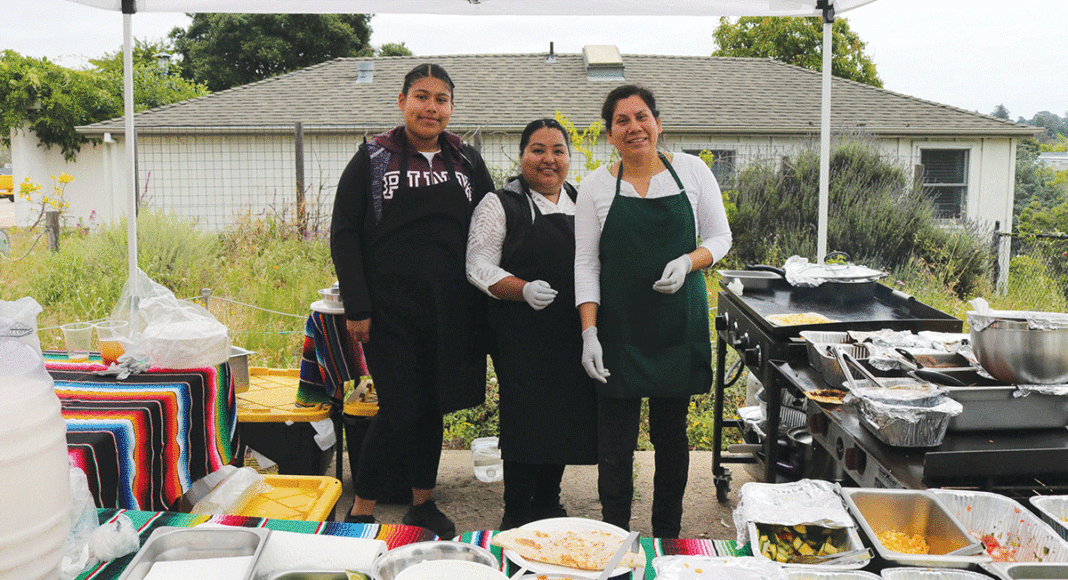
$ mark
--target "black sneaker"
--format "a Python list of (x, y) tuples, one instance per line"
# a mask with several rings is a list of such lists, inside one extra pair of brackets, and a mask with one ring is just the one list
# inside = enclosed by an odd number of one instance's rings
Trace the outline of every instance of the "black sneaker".
[(345, 516), (344, 521), (346, 523), (373, 524), (377, 523), (373, 515), (355, 515), (350, 513)]
[(440, 538), (447, 540), (456, 536), (455, 524), (437, 508), (434, 500), (430, 499), (425, 502), (411, 507), (402, 520), (404, 524), (422, 527), (431, 531)]
[(567, 517), (566, 509), (557, 501), (541, 505), (534, 505), (532, 508), (533, 520), (537, 520), (563, 517)]

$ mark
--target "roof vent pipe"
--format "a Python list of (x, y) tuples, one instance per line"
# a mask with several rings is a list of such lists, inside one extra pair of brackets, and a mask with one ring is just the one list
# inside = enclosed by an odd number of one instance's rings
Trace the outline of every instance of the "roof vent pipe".
[(372, 83), (374, 74), (375, 64), (373, 61), (362, 61), (357, 63), (357, 76), (355, 82), (358, 83)]
[(556, 61), (554, 50), (553, 42), (551, 41), (548, 55), (545, 61), (547, 63), (555, 63)]

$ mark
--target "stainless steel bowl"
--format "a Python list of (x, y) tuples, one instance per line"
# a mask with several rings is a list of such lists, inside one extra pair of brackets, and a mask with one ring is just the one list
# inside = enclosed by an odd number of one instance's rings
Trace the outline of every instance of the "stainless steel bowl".
[(486, 549), (470, 544), (453, 541), (430, 541), (410, 544), (391, 549), (376, 558), (372, 566), (372, 575), (375, 580), (392, 580), (403, 570), (420, 562), (432, 560), (456, 560), (476, 562), (497, 570), (499, 566), (498, 560)]
[(996, 379), (1011, 384), (1068, 384), (1068, 328), (1057, 328), (1048, 330), (1030, 329), (1025, 321), (999, 320), (979, 331), (972, 330), (970, 334), (973, 351), (980, 365)]

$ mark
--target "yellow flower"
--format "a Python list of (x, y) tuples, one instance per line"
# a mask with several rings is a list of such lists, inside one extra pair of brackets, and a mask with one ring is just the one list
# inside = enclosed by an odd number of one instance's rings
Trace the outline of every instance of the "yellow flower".
[(58, 180), (61, 184), (66, 184), (74, 181), (74, 178), (70, 174), (63, 172), (60, 176)]

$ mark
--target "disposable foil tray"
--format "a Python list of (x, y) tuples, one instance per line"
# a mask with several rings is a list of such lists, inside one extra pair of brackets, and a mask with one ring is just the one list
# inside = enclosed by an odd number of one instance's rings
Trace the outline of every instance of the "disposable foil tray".
[(931, 407), (923, 407), (889, 404), (863, 397), (859, 399), (860, 422), (882, 442), (889, 446), (917, 448), (938, 446), (944, 440), (952, 414), (959, 411), (959, 403), (949, 400)]
[(1064, 495), (1056, 495), (1052, 496), (1031, 496), (1029, 500), (1031, 504), (1038, 512), (1043, 521), (1049, 525), (1059, 534), (1061, 538), (1068, 540), (1068, 496)]
[(248, 557), (249, 561), (241, 578), (245, 580), (251, 579), (269, 534), (270, 530), (262, 528), (228, 527), (211, 527), (202, 526), (193, 528), (161, 527), (153, 532), (125, 569), (119, 580), (143, 580), (156, 563), (188, 562), (191, 567), (208, 566), (208, 560), (243, 557)]
[(839, 363), (834, 353), (834, 348), (844, 348), (844, 352), (860, 362), (868, 358), (869, 350), (865, 344), (853, 344), (844, 346), (834, 343), (810, 343), (808, 345), (809, 364), (814, 368), (819, 370), (825, 383), (835, 389), (849, 389), (845, 383), (846, 379)]
[(1068, 562), (1068, 544), (1056, 531), (1019, 503), (1008, 497), (994, 493), (975, 491), (932, 489), (931, 491), (975, 538), (990, 536), (1018, 562)]
[(900, 567), (883, 569), (880, 576), (885, 580), (990, 580), (987, 575), (976, 572), (964, 570), (954, 570), (923, 568)]
[(1059, 579), (1068, 578), (1068, 563), (1015, 563), (998, 565), (993, 569), (996, 576), (1005, 580), (1036, 580)]
[(860, 570), (827, 570), (809, 569), (787, 568), (785, 572), (788, 580), (880, 580), (882, 577), (877, 574)]

